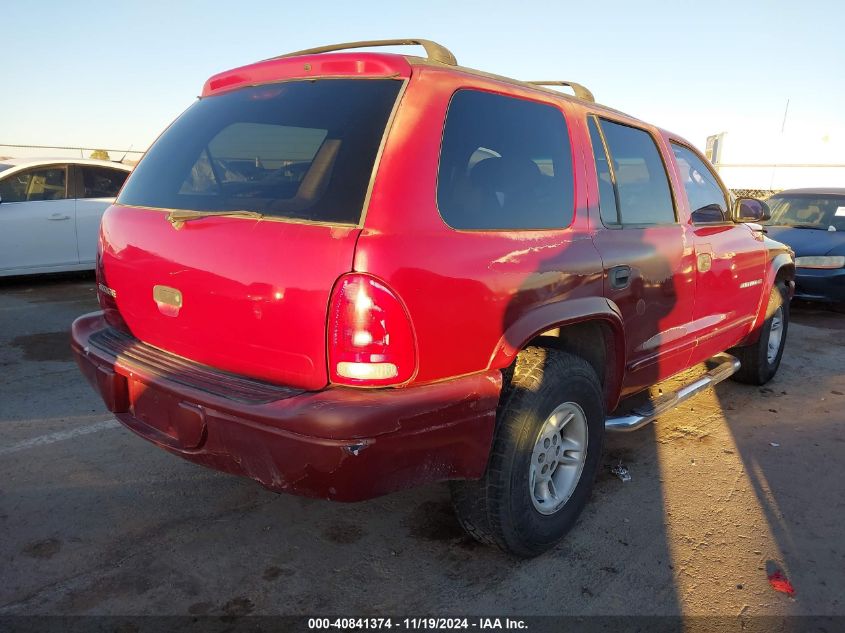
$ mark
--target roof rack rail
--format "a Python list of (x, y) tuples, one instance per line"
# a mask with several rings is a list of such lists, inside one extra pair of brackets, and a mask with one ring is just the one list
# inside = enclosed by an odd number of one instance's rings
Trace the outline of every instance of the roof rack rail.
[(564, 86), (569, 87), (573, 90), (576, 97), (583, 100), (591, 102), (595, 102), (595, 98), (591, 91), (584, 86), (575, 82), (556, 80), (550, 81), (528, 81), (524, 83), (540, 86)]
[(418, 45), (424, 48), (429, 60), (453, 66), (457, 65), (457, 61), (454, 55), (445, 47), (428, 39), (394, 39), (390, 40), (377, 40), (352, 42), (335, 44), (292, 52), (272, 58), (276, 59), (303, 55), (316, 54), (358, 48), (387, 46)]

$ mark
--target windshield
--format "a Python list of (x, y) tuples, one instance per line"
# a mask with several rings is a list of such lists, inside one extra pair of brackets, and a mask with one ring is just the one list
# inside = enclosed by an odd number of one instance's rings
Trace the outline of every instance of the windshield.
[(845, 230), (845, 196), (827, 195), (776, 195), (766, 200), (771, 210), (771, 219), (765, 224), (785, 226), (794, 226), (827, 230), (832, 226), (838, 231)]
[(127, 182), (119, 197), (118, 204), (166, 209), (219, 212), (248, 211), (274, 216), (344, 224), (358, 224), (378, 148), (401, 84), (398, 80), (331, 79), (288, 82), (259, 86), (201, 99), (177, 119), (150, 149)]

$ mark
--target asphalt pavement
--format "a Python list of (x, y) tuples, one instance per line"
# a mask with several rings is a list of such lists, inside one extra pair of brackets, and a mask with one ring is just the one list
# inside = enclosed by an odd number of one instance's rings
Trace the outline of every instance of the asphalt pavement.
[[(146, 614), (235, 616), (249, 614), (380, 614), (845, 615), (845, 315), (796, 307), (782, 367), (776, 379), (762, 389), (727, 382), (695, 398), (640, 432), (610, 437), (593, 499), (574, 531), (553, 552), (524, 562), (475, 543), (462, 533), (451, 512), (447, 486), (433, 485), (357, 504), (341, 504), (274, 494), (253, 482), (194, 466), (153, 447), (116, 423), (78, 371), (68, 348), (68, 330), (73, 317), (97, 309), (93, 276), (0, 280), (0, 614)], [(795, 595), (776, 591), (768, 579), (775, 569), (793, 584)], [(609, 471), (621, 461), (633, 477), (624, 483)]]

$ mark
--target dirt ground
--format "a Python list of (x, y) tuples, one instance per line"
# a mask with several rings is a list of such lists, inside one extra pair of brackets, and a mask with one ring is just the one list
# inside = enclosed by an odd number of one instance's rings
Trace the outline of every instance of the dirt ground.
[[(557, 549), (532, 561), (518, 561), (468, 540), (452, 517), (446, 485), (432, 485), (359, 504), (345, 505), (272, 494), (252, 482), (194, 466), (162, 452), (117, 425), (76, 369), (66, 343), (69, 324), (76, 315), (96, 309), (93, 278), (81, 277), (0, 283), (0, 614), (348, 614), (482, 614), (845, 615), (845, 315), (796, 307), (780, 374), (764, 389), (727, 382), (693, 399), (649, 427), (631, 434), (610, 436), (593, 500), (574, 531)], [(794, 584), (794, 598), (771, 589), (766, 574), (777, 568)], [(629, 468), (633, 479), (625, 484), (609, 472), (619, 460)]]

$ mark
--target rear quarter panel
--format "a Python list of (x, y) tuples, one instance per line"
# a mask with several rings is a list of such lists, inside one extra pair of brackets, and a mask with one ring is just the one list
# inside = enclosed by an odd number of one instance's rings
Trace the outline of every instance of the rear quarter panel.
[[(414, 382), (424, 383), (509, 365), (518, 349), (533, 336), (563, 321), (584, 319), (583, 311), (599, 310), (609, 320), (617, 317), (602, 296), (602, 262), (591, 240), (580, 134), (575, 106), (553, 96), (480, 77), (426, 67), (416, 67), (387, 142), (372, 193), (364, 227), (357, 244), (354, 269), (381, 277), (397, 292), (409, 310), (418, 341), (418, 370)], [(450, 98), (458, 88), (473, 88), (533, 99), (561, 108), (567, 120), (572, 141), (575, 178), (575, 218), (570, 228), (547, 231), (457, 231), (447, 226), (440, 216), (436, 204), (437, 174), (442, 131)]]

